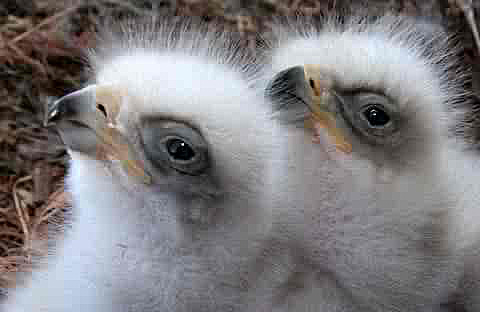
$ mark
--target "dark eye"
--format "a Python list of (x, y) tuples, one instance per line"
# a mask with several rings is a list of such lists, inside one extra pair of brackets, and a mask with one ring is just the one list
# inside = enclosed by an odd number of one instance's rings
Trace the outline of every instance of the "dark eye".
[(377, 106), (369, 106), (368, 108), (364, 110), (363, 115), (364, 115), (366, 119), (372, 127), (381, 127), (386, 125), (390, 121), (390, 117), (389, 116), (384, 110)]
[(208, 146), (206, 141), (197, 129), (195, 129), (188, 125), (180, 122), (154, 118), (145, 118), (142, 122), (141, 132), (144, 150), (146, 156), (152, 164), (160, 169), (168, 170), (173, 169), (181, 174), (194, 175), (199, 175), (205, 172), (210, 165), (208, 151)]
[(167, 150), (169, 154), (174, 160), (181, 161), (188, 161), (194, 158), (195, 157), (195, 153), (191, 146), (187, 143), (181, 139), (173, 138), (174, 139), (169, 139), (166, 143)]

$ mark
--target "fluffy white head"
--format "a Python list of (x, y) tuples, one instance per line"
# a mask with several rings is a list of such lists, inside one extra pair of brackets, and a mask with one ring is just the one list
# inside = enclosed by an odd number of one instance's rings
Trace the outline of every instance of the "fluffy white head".
[[(322, 273), (318, 279), (325, 281), (332, 277), (334, 282), (328, 284), (335, 294), (348, 294), (340, 302), (355, 302), (351, 305), (379, 311), (437, 311), (448, 299), (449, 294), (454, 288), (461, 268), (455, 268), (455, 244), (461, 244), (465, 237), (459, 234), (473, 222), (466, 222), (464, 212), (475, 207), (475, 195), (463, 200), (464, 192), (473, 188), (464, 180), (467, 175), (463, 138), (451, 134), (466, 116), (458, 104), (467, 97), (462, 87), (464, 76), (454, 57), (456, 50), (450, 43), (448, 36), (437, 28), (409, 18), (386, 16), (378, 18), (330, 18), (320, 28), (309, 18), (297, 18), (278, 25), (265, 55), (268, 62), (264, 72), (266, 89), (278, 107), (278, 116), (290, 126), (289, 139), (290, 160), (296, 165), (290, 171), (285, 193), (290, 195), (301, 190), (304, 196), (302, 209), (291, 211), (280, 224), (290, 223), (291, 237), (299, 237), (309, 252), (308, 261)], [(316, 81), (310, 80), (312, 91), (304, 91), (308, 74), (300, 80), (290, 69), (314, 64), (319, 74), (328, 81), (337, 100), (333, 111), (336, 124), (352, 147), (352, 154), (338, 153), (320, 128), (320, 144), (311, 144), (312, 132), (302, 126), (312, 113), (304, 105), (310, 100), (304, 95), (314, 93)], [(371, 106), (388, 114), (385, 124), (374, 125), (366, 113)], [(288, 207), (294, 206), (295, 197), (291, 196), (286, 202)]]
[[(262, 94), (249, 87), (248, 77), (255, 72), (245, 50), (226, 34), (208, 31), (200, 23), (185, 19), (166, 19), (159, 27), (129, 25), (119, 38), (116, 34), (92, 55), (95, 85), (65, 100), (70, 101), (97, 88), (109, 87), (113, 93), (110, 98), (117, 101), (119, 109), (112, 121), (152, 179), (149, 185), (126, 173), (123, 160), (96, 160), (98, 154), (84, 147), (89, 136), (81, 132), (86, 128), (70, 124), (68, 129), (79, 133), (69, 136), (75, 149), (70, 151), (72, 159), (67, 185), (73, 196), (74, 215), (71, 227), (62, 246), (52, 258), (46, 271), (36, 273), (30, 287), (18, 291), (6, 308), (10, 312), (29, 311), (231, 311), (241, 309), (247, 291), (243, 279), (251, 259), (256, 256), (271, 226), (277, 160), (281, 159), (286, 146)], [(173, 152), (179, 145), (165, 147), (169, 139), (184, 139), (198, 156), (195, 164), (183, 159), (176, 161)], [(99, 104), (97, 92), (97, 107), (109, 118), (110, 111)], [(91, 105), (92, 96), (85, 96), (82, 105)], [(176, 156), (188, 158), (188, 151), (184, 150)]]

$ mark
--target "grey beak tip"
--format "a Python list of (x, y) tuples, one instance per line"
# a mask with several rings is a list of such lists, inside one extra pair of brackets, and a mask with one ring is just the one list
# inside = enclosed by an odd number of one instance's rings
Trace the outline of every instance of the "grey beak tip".
[(295, 89), (298, 87), (298, 83), (305, 81), (304, 70), (302, 66), (295, 66), (290, 68), (283, 70), (275, 75), (268, 85), (266, 92), (267, 95), (271, 95), (273, 93), (277, 90)]
[(95, 85), (91, 85), (81, 89), (73, 92), (63, 96), (52, 103), (48, 106), (44, 122), (47, 126), (50, 122), (51, 123), (64, 118), (69, 119), (74, 119), (82, 118), (81, 115), (88, 114), (91, 109), (89, 106), (81, 102), (89, 101), (91, 97), (95, 98)]
[(52, 123), (52, 119), (59, 114), (59, 110), (58, 108), (60, 103), (63, 98), (61, 98), (51, 103), (53, 104), (48, 105), (48, 107), (47, 111), (45, 115), (44, 122), (44, 126), (48, 126)]
[(51, 120), (57, 113), (58, 112), (57, 107), (57, 100), (52, 103), (47, 104), (47, 108), (45, 113), (44, 116), (43, 125), (46, 127), (50, 125), (51, 121)]
[(265, 94), (272, 102), (276, 118), (286, 123), (290, 123), (303, 120), (311, 110), (311, 93), (309, 84), (306, 80), (304, 66), (294, 66), (281, 71), (274, 76), (266, 88)]

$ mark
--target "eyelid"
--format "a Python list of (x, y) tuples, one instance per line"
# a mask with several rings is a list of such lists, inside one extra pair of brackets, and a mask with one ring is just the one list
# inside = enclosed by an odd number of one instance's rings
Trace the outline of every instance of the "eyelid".
[(143, 119), (141, 123), (142, 131), (149, 130), (150, 132), (154, 129), (164, 132), (164, 135), (168, 135), (169, 130), (173, 131), (171, 135), (181, 137), (185, 139), (193, 145), (202, 147), (206, 145), (205, 139), (201, 133), (198, 129), (187, 122), (174, 120), (170, 119), (152, 117)]
[[(388, 104), (391, 102), (389, 98), (386, 96), (382, 94), (380, 94), (369, 92), (367, 93), (363, 92), (355, 95), (353, 96), (358, 100), (369, 100), (370, 103), (375, 104), (379, 104), (381, 105)], [(378, 103), (374, 100), (379, 100)], [(372, 100), (373, 98), (373, 102)]]
[(363, 94), (372, 94), (377, 95), (383, 97), (389, 98), (389, 96), (383, 90), (379, 88), (375, 88), (367, 86), (355, 86), (346, 88), (338, 87), (337, 86), (337, 91), (342, 94), (348, 96), (355, 96)]
[(189, 120), (187, 119), (180, 118), (177, 116), (171, 115), (167, 115), (161, 114), (163, 115), (156, 116), (152, 116), (140, 117), (140, 124), (144, 127), (148, 124), (162, 124), (166, 125), (170, 124), (177, 125), (182, 125), (193, 130), (201, 135), (203, 133), (202, 132), (198, 126)]

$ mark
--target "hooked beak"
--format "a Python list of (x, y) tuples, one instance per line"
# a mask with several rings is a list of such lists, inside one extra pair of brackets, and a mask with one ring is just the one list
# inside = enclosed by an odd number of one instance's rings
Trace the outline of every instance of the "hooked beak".
[(127, 139), (119, 129), (116, 120), (122, 104), (122, 94), (111, 87), (91, 85), (69, 94), (54, 102), (49, 108), (44, 122), (45, 126), (55, 125), (64, 143), (70, 150), (82, 153), (99, 160), (119, 160), (129, 176), (140, 177), (145, 184), (151, 184), (151, 177), (146, 171), (141, 161), (136, 156), (135, 151)]
[[(305, 127), (314, 131), (314, 142), (317, 142), (316, 138), (321, 130), (325, 130), (330, 140), (335, 146), (339, 150), (345, 153), (351, 153), (353, 147), (348, 141), (336, 124), (336, 114), (339, 98), (333, 89), (333, 80), (322, 74), (322, 70), (316, 65), (305, 65), (292, 67), (277, 74), (267, 88), (267, 94), (279, 105), (278, 110), (283, 111), (283, 117), (288, 121), (293, 121), (304, 117), (307, 110), (309, 118), (305, 119)], [(298, 112), (298, 101), (304, 104)]]

